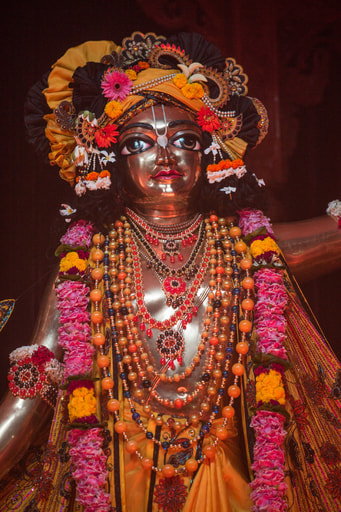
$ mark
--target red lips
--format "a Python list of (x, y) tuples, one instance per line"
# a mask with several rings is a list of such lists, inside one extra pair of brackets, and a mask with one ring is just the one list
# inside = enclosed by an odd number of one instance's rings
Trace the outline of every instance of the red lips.
[(162, 178), (167, 179), (173, 179), (177, 178), (182, 177), (182, 174), (178, 171), (175, 169), (163, 169), (159, 171), (158, 171), (156, 175), (152, 176), (152, 179), (158, 179)]

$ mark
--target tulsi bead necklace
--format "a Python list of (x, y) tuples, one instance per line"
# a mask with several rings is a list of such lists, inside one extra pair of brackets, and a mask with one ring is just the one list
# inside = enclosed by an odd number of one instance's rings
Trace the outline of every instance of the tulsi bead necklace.
[[(207, 386), (206, 395), (200, 407), (200, 413), (187, 420), (185, 427), (197, 424), (199, 419), (210, 418), (203, 423), (199, 433), (194, 439), (189, 440), (189, 444), (194, 444), (210, 433), (210, 428), (221, 407), (230, 369), (234, 377), (234, 382), (228, 387), (229, 405), (222, 408), (223, 424), (217, 431), (215, 440), (204, 449), (203, 457), (197, 462), (201, 464), (204, 460), (213, 458), (219, 439), (225, 439), (227, 435), (226, 427), (229, 419), (234, 416), (233, 402), (240, 394), (238, 380), (244, 372), (242, 360), (248, 349), (247, 338), (252, 326), (251, 319), (253, 304), (251, 296), (253, 288), (253, 280), (249, 274), (251, 265), (249, 259), (245, 257), (247, 248), (244, 242), (240, 241), (241, 232), (239, 228), (232, 226), (228, 229), (225, 220), (212, 215), (205, 222), (205, 227), (207, 242), (210, 249), (209, 268), (210, 279), (209, 284), (208, 303), (204, 317), (204, 328), (199, 345), (201, 354), (207, 351), (204, 373), (189, 401)], [(127, 450), (131, 453), (136, 453), (144, 467), (162, 473), (166, 478), (190, 470), (188, 465), (176, 469), (167, 464), (162, 468), (156, 467), (139, 452), (137, 444), (128, 438), (126, 424), (119, 416), (119, 401), (114, 399), (113, 388), (113, 380), (110, 375), (110, 361), (104, 350), (105, 339), (102, 330), (104, 319), (101, 309), (103, 298), (99, 286), (102, 279), (104, 283), (106, 310), (111, 329), (119, 376), (122, 382), (124, 396), (128, 401), (132, 418), (149, 439), (162, 447), (161, 442), (144, 426), (139, 414), (135, 409), (130, 387), (132, 383), (133, 392), (143, 405), (144, 391), (137, 386), (138, 376), (146, 388), (150, 383), (146, 377), (148, 373), (155, 376), (159, 374), (149, 362), (142, 341), (143, 334), (135, 324), (133, 283), (135, 278), (134, 273), (132, 241), (130, 226), (124, 216), (115, 225), (104, 242), (104, 235), (95, 235), (93, 240), (95, 248), (90, 255), (95, 265), (91, 272), (94, 287), (90, 295), (93, 304), (92, 321), (94, 329), (93, 341), (98, 350), (97, 364), (102, 373), (102, 389), (108, 393), (107, 409), (115, 415), (115, 429), (126, 441)], [(185, 403), (167, 402), (155, 393), (154, 398), (167, 407), (181, 408)], [(238, 321), (239, 299), (242, 294), (241, 285), (244, 295), (241, 305), (244, 317)], [(237, 362), (230, 368), (234, 344), (238, 357)], [(167, 449), (177, 449), (182, 447), (182, 443), (170, 442)], [(150, 405), (145, 403), (144, 412), (155, 418)], [(228, 312), (232, 298), (232, 316), (230, 328)], [(241, 270), (246, 274), (240, 283), (239, 258)], [(188, 373), (189, 376), (196, 365), (193, 361)], [(207, 383), (213, 376), (212, 385), (208, 387)], [(237, 340), (238, 327), (240, 332), (240, 341)], [(212, 397), (217, 395), (212, 405)]]

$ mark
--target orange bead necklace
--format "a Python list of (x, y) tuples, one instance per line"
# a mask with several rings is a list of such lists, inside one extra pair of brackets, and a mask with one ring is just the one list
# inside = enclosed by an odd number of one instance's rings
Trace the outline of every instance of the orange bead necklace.
[[(238, 359), (231, 369), (235, 381), (228, 387), (229, 404), (221, 409), (224, 419), (223, 426), (216, 439), (199, 462), (211, 457), (210, 450), (214, 452), (219, 439), (225, 436), (228, 419), (234, 415), (233, 402), (240, 393), (238, 380), (245, 370), (241, 360), (248, 349), (247, 337), (250, 330), (252, 310), (252, 301), (251, 297), (253, 284), (249, 274), (249, 260), (245, 258), (246, 245), (240, 241), (240, 229), (232, 226), (229, 230), (224, 220), (212, 215), (209, 220), (205, 221), (207, 244), (210, 249), (208, 271), (210, 275), (207, 311), (204, 316), (204, 328), (199, 345), (200, 357), (206, 352), (205, 373), (215, 386), (208, 386), (206, 376), (197, 383), (197, 387), (192, 394), (192, 399), (206, 387), (206, 401), (201, 404), (199, 417), (204, 418), (209, 412), (209, 419), (202, 427), (198, 436), (190, 440), (191, 444), (198, 442), (210, 432), (210, 426), (221, 408), (230, 369), (230, 364), (235, 347)], [(92, 271), (95, 278), (95, 287), (91, 294), (96, 314), (93, 321), (95, 330), (94, 341), (99, 351), (99, 363), (103, 375), (102, 386), (109, 394), (108, 410), (114, 413), (116, 421), (115, 430), (122, 434), (132, 452), (137, 453), (143, 465), (148, 466), (147, 461), (139, 452), (137, 447), (131, 445), (126, 432), (126, 425), (120, 420), (118, 412), (119, 405), (114, 396), (110, 380), (109, 363), (104, 352), (104, 341), (100, 330), (101, 318), (101, 302), (97, 291), (100, 280), (104, 279), (108, 316), (111, 327), (119, 374), (122, 381), (124, 395), (128, 402), (132, 413), (132, 418), (145, 433), (147, 438), (157, 444), (161, 443), (146, 428), (135, 409), (130, 387), (132, 384), (138, 398), (143, 397), (136, 381), (146, 377), (148, 370), (153, 377), (158, 373), (150, 365), (141, 338), (142, 333), (134, 320), (135, 315), (133, 303), (135, 295), (132, 289), (135, 277), (134, 272), (134, 254), (130, 226), (124, 217), (115, 226), (106, 242), (104, 252), (99, 248), (103, 241), (101, 235), (96, 238), (97, 251), (93, 251), (96, 268)], [(245, 297), (241, 303), (243, 318), (239, 320), (240, 339), (237, 343), (238, 320), (240, 291), (239, 264), (245, 274), (241, 284)], [(170, 408), (183, 407), (184, 403), (166, 403), (156, 392), (153, 398)], [(232, 301), (232, 316), (229, 337), (227, 334), (229, 319), (227, 315), (228, 303)], [(208, 390), (213, 387), (218, 389), (214, 404)], [(164, 476), (170, 469), (167, 464), (164, 468), (152, 467), (154, 471), (163, 472)], [(170, 443), (169, 448), (180, 449), (181, 443)], [(185, 472), (185, 468), (174, 468), (174, 474)], [(100, 266), (104, 258), (104, 272)], [(149, 410), (149, 404), (145, 404), (145, 411)], [(185, 424), (191, 425), (190, 417)], [(143, 398), (139, 401), (144, 404)]]

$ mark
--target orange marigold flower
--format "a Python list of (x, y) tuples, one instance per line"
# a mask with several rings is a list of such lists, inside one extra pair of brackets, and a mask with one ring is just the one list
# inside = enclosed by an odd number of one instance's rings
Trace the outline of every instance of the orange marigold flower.
[(220, 170), (229, 169), (231, 166), (231, 161), (228, 159), (224, 160), (221, 160), (218, 164), (218, 169)]
[(102, 128), (98, 128), (95, 132), (95, 138), (96, 142), (99, 147), (108, 147), (113, 143), (117, 142), (117, 140), (116, 136), (118, 135), (117, 126), (115, 125), (109, 125)]
[(137, 76), (136, 72), (132, 69), (127, 69), (125, 72), (127, 76), (128, 76), (131, 81), (136, 80)]
[(105, 170), (104, 170), (100, 172), (99, 177), (103, 178), (105, 177), (109, 177), (110, 175), (109, 171)]
[(232, 165), (233, 169), (235, 169), (244, 165), (244, 164), (243, 160), (240, 159), (236, 159), (232, 161)]
[(203, 130), (210, 132), (212, 132), (219, 129), (220, 127), (220, 123), (219, 119), (213, 111), (209, 108), (204, 106), (201, 109), (198, 113), (197, 118), (199, 126), (201, 126)]
[(173, 78), (173, 82), (177, 87), (181, 89), (182, 88), (187, 84), (187, 78), (183, 73), (179, 73)]
[(211, 164), (207, 166), (207, 171), (210, 172), (215, 172), (219, 170), (218, 165), (219, 164)]
[(148, 62), (144, 61), (140, 61), (139, 60), (138, 65), (141, 69), (148, 69), (150, 66)]
[(204, 90), (200, 83), (186, 83), (181, 89), (182, 94), (187, 98), (190, 99), (198, 98), (200, 99), (204, 94)]
[(93, 171), (93, 172), (88, 173), (86, 177), (87, 180), (90, 181), (96, 181), (98, 178), (99, 174), (97, 172)]
[(123, 112), (123, 110), (120, 102), (114, 100), (107, 103), (104, 110), (108, 117), (112, 118), (110, 119), (115, 119), (120, 116)]

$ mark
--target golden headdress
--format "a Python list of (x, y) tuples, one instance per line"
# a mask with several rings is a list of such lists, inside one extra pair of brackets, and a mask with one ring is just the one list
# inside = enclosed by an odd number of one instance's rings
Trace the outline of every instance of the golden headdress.
[[(218, 49), (198, 34), (181, 34), (167, 38), (150, 33), (134, 32), (131, 37), (124, 39), (121, 46), (109, 41), (89, 41), (68, 50), (53, 66), (46, 79), (33, 87), (29, 94), (26, 109), (26, 123), (31, 140), (43, 154), (47, 148), (41, 139), (45, 136), (49, 143), (49, 161), (60, 168), (60, 176), (72, 184), (82, 181), (81, 194), (87, 189), (107, 188), (110, 181), (109, 173), (103, 169), (102, 161), (111, 160), (107, 150), (116, 142), (117, 128), (138, 112), (156, 103), (162, 103), (176, 105), (197, 115), (197, 120), (202, 129), (210, 134), (211, 145), (205, 152), (212, 152), (211, 171), (224, 171), (227, 162), (243, 158), (247, 148), (256, 146), (266, 136), (268, 124), (265, 108), (258, 100), (247, 96), (247, 76), (233, 58), (224, 59)], [(45, 124), (42, 134), (42, 117)]]

